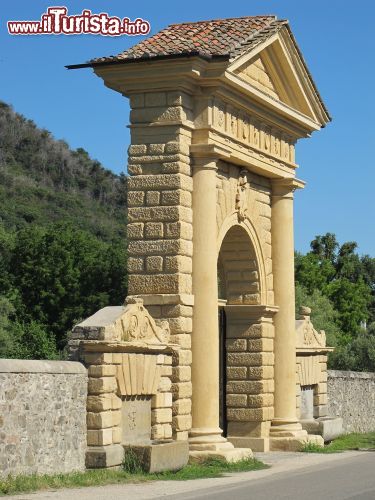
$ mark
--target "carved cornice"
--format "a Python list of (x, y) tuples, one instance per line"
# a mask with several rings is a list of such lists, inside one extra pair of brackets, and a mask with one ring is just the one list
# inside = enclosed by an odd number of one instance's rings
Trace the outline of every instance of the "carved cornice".
[(138, 348), (144, 346), (159, 346), (168, 344), (170, 335), (169, 325), (167, 321), (162, 321), (159, 327), (143, 305), (143, 300), (139, 298), (127, 298), (125, 307), (119, 307), (119, 306), (103, 308), (80, 324), (75, 326), (72, 332), (72, 338), (76, 340), (102, 342), (116, 342)]
[(303, 189), (305, 186), (305, 182), (299, 179), (294, 178), (290, 178), (272, 179), (272, 196), (275, 197), (288, 197), (288, 196), (292, 197), (293, 193), (298, 189)]
[(228, 318), (235, 319), (240, 319), (259, 320), (272, 318), (279, 310), (279, 306), (263, 305), (225, 305), (224, 307)]
[(213, 144), (192, 144), (190, 147), (190, 154), (194, 161), (192, 167), (197, 166), (202, 167), (211, 163), (213, 164), (211, 168), (217, 169), (217, 160), (220, 159), (230, 158), (230, 149), (219, 145)]

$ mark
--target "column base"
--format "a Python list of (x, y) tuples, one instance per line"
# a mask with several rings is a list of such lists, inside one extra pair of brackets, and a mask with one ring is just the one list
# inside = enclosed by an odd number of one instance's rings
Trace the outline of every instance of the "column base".
[(319, 436), (307, 434), (306, 430), (304, 430), (298, 421), (294, 421), (279, 419), (273, 421), (270, 430), (270, 451), (301, 451), (308, 443), (312, 443), (318, 446), (324, 446), (324, 440)]
[(236, 448), (225, 438), (221, 435), (222, 431), (220, 428), (195, 428), (190, 431), (189, 440), (189, 453), (190, 461), (203, 461), (210, 457), (220, 458), (228, 462), (236, 462), (248, 458), (252, 458), (253, 456), (252, 450), (248, 448)]
[(316, 419), (306, 420), (302, 420), (301, 424), (304, 430), (311, 434), (323, 436), (324, 442), (328, 442), (334, 439), (343, 434), (343, 419), (339, 417), (322, 417)]
[(214, 458), (218, 458), (224, 460), (229, 463), (234, 463), (246, 459), (253, 458), (253, 453), (251, 449), (247, 448), (233, 448), (232, 449), (213, 451), (208, 450), (196, 451), (189, 451), (189, 462), (202, 462), (206, 460), (211, 457)]
[(250, 448), (253, 452), (266, 452), (270, 451), (270, 441), (268, 437), (228, 437), (228, 441), (236, 447), (242, 448), (242, 447), (246, 448)]

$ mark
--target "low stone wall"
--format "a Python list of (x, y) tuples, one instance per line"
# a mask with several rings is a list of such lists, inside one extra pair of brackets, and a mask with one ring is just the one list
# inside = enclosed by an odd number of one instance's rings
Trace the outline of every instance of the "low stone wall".
[(343, 418), (344, 428), (345, 432), (362, 432), (375, 431), (375, 373), (370, 373), (346, 371), (338, 371), (330, 370), (328, 373), (328, 416), (339, 416)]
[(57, 473), (83, 470), (85, 465), (86, 439), (86, 417), (87, 371), (83, 365), (75, 362), (57, 361), (10, 360), (0, 358), (0, 476), (39, 473)]

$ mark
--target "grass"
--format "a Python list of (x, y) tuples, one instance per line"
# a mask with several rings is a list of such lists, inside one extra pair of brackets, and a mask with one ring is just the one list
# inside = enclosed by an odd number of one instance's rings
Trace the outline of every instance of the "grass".
[(92, 486), (101, 486), (109, 484), (115, 484), (138, 483), (149, 481), (162, 480), (172, 480), (183, 481), (191, 479), (197, 479), (217, 477), (221, 477), (227, 473), (250, 471), (267, 468), (267, 465), (255, 459), (245, 459), (236, 463), (231, 464), (219, 459), (210, 459), (200, 463), (195, 463), (189, 464), (179, 471), (173, 472), (154, 473), (150, 474), (143, 472), (137, 460), (133, 458), (124, 463), (124, 468), (121, 470), (100, 469), (66, 474), (50, 475), (32, 475), (26, 476), (22, 475), (14, 477), (10, 476), (4, 479), (0, 479), (0, 496), (43, 490), (65, 488), (72, 488)]
[(312, 453), (336, 453), (345, 451), (349, 450), (370, 449), (375, 449), (375, 432), (370, 432), (368, 433), (354, 433), (348, 434), (341, 436), (334, 440), (323, 448), (316, 445), (312, 443), (307, 444), (302, 451)]

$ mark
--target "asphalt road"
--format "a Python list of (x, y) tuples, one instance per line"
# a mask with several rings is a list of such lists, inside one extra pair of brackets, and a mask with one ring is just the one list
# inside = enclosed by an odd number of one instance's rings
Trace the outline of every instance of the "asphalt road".
[(224, 487), (219, 486), (186, 494), (182, 494), (164, 497), (166, 499), (173, 499), (186, 500), (190, 499), (221, 500), (233, 499), (238, 500), (268, 500), (272, 499), (283, 500), (297, 499), (302, 500), (318, 500), (322, 499), (337, 500), (355, 499), (360, 500), (375, 500), (375, 453), (368, 453), (348, 459), (321, 465), (314, 465), (310, 469), (294, 470), (273, 477), (250, 481), (246, 483)]
[(375, 452), (347, 452), (340, 454), (325, 455), (294, 453), (257, 454), (258, 458), (272, 465), (271, 469), (241, 473), (231, 474), (221, 478), (183, 481), (162, 481), (139, 484), (116, 485), (40, 492), (32, 494), (23, 494), (5, 498), (19, 500), (105, 500), (109, 499), (140, 500), (162, 498), (166, 500), (210, 499), (219, 500), (298, 500), (375, 500)]

